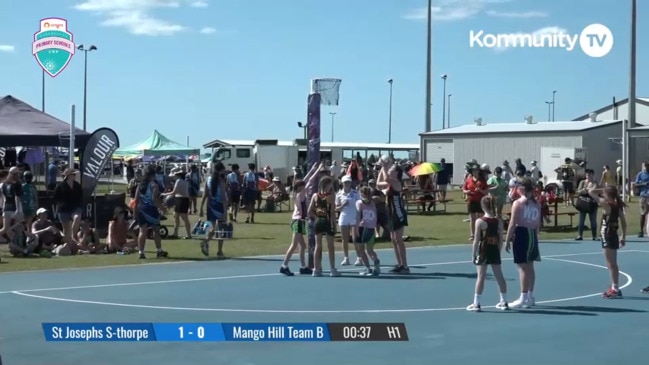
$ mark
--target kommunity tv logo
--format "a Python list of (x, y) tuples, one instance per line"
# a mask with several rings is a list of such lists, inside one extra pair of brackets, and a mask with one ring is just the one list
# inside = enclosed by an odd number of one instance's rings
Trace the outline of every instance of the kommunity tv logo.
[(520, 48), (561, 48), (567, 51), (573, 51), (578, 45), (587, 56), (598, 58), (606, 56), (613, 49), (614, 39), (613, 34), (607, 26), (600, 24), (591, 24), (586, 27), (578, 34), (571, 34), (563, 32), (537, 34), (533, 33), (488, 33), (483, 30), (475, 31), (471, 30), (469, 36), (469, 46), (473, 48), (492, 48), (497, 49)]

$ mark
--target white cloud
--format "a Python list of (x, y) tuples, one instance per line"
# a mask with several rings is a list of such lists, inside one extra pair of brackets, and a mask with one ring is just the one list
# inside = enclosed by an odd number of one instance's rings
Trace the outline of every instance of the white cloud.
[(128, 30), (131, 34), (151, 36), (166, 36), (173, 35), (186, 29), (186, 27), (172, 21), (160, 19), (155, 16), (155, 10), (163, 8), (176, 8), (183, 5), (195, 3), (196, 1), (189, 2), (188, 0), (84, 0), (84, 2), (77, 4), (74, 8), (80, 11), (89, 12), (100, 16), (104, 18), (100, 25), (111, 27), (119, 27)]
[(8, 45), (0, 44), (0, 52), (13, 52), (15, 51), (15, 47), (11, 45)]
[[(512, 1), (510, 0), (442, 0), (431, 6), (431, 13), (434, 20), (441, 21), (449, 21), (460, 20), (470, 18), (483, 13), (492, 16), (515, 18), (527, 18), (545, 16), (540, 12), (523, 12), (519, 13), (513, 12), (499, 12), (487, 9), (493, 5)], [(427, 20), (427, 7), (414, 10), (404, 16), (404, 18), (414, 20)]]
[(534, 18), (547, 17), (547, 13), (542, 12), (538, 11), (520, 12), (504, 12), (489, 10), (491, 11), (485, 11), (487, 15), (495, 17), (512, 18)]
[(206, 1), (200, 0), (196, 0), (198, 1), (194, 1), (189, 5), (192, 7), (199, 8), (203, 8), (208, 7), (208, 3)]
[(203, 27), (200, 31), (200, 33), (207, 35), (213, 34), (217, 32), (218, 31), (214, 28), (210, 27)]
[[(512, 36), (521, 36), (530, 35), (533, 39), (545, 35), (564, 34), (568, 34), (568, 31), (564, 28), (556, 26), (547, 27), (541, 28), (532, 32), (522, 32), (512, 33)], [(508, 49), (507, 47), (494, 47), (494, 50), (498, 52), (502, 52)]]

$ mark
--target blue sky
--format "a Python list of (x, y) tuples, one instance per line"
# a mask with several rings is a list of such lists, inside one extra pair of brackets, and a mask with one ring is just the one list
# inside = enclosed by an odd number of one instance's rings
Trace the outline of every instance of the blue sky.
[[(154, 128), (182, 143), (189, 136), (191, 145), (197, 146), (214, 139), (299, 138), (302, 132), (295, 124), (305, 118), (310, 79), (316, 77), (337, 77), (343, 79), (339, 107), (323, 107), (322, 124), (323, 141), (331, 138), (330, 112), (336, 112), (335, 137), (337, 141), (387, 142), (389, 78), (394, 78), (392, 142), (418, 143), (418, 133), (423, 131), (425, 110), (425, 0), (204, 0), (26, 0), (22, 1), (0, 1), (0, 13), (5, 14), (0, 29), (0, 94), (10, 94), (37, 107), (41, 105), (41, 70), (31, 54), (31, 42), (42, 17), (66, 17), (76, 44), (95, 45), (100, 49), (89, 55), (88, 103), (88, 129), (110, 126), (119, 134), (123, 147), (145, 139)], [(451, 125), (468, 124), (479, 115), (485, 123), (519, 122), (528, 114), (539, 120), (547, 120), (547, 101), (557, 89), (556, 120), (569, 120), (611, 102), (612, 97), (624, 98), (628, 93), (629, 1), (611, 0), (548, 1), (516, 0), (434, 0), (433, 89), (433, 129), (441, 129), (443, 92), (440, 74), (448, 74), (447, 94), (452, 93)], [(608, 56), (592, 59), (579, 50), (549, 48), (493, 50), (469, 47), (469, 31), (483, 30), (488, 33), (545, 33), (561, 30), (574, 35), (593, 22), (609, 26), (616, 42)], [(46, 79), (46, 111), (68, 122), (70, 105), (77, 104), (77, 120), (80, 124), (83, 98), (83, 54), (77, 53), (66, 70), (54, 79)], [(649, 52), (643, 34), (649, 34), (649, 25), (639, 24), (638, 80), (648, 79)], [(646, 84), (639, 83), (638, 96), (649, 96)], [(639, 18), (649, 16), (649, 7), (639, 7)]]

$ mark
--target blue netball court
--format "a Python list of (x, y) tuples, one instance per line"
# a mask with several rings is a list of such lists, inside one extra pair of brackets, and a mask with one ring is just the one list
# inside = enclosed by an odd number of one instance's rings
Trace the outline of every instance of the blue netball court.
[[(557, 241), (541, 243), (543, 260), (537, 267), (536, 308), (502, 312), (486, 306), (497, 304), (498, 294), (495, 280), (488, 280), (483, 298), (483, 313), (466, 312), (465, 307), (472, 302), (475, 274), (468, 245), (409, 249), (412, 274), (404, 276), (386, 274), (378, 277), (361, 277), (359, 268), (344, 266), (342, 278), (285, 277), (277, 273), (282, 257), (273, 256), (231, 260), (140, 265), (120, 267), (0, 274), (0, 310), (3, 314), (0, 326), (0, 352), (4, 365), (71, 364), (214, 364), (283, 365), (295, 363), (323, 364), (342, 363), (462, 365), (483, 362), (500, 362), (507, 359), (544, 364), (596, 364), (637, 365), (644, 362), (649, 335), (649, 295), (640, 294), (641, 287), (649, 285), (649, 243), (631, 242), (619, 254), (623, 300), (603, 300), (600, 295), (609, 286), (609, 278), (598, 242)], [(226, 343), (45, 343), (41, 325), (45, 322), (405, 322), (410, 342), (380, 343), (339, 342), (321, 343)], [(504, 271), (508, 282), (510, 302), (518, 295), (517, 273), (509, 255), (505, 254)], [(392, 250), (380, 250), (381, 261), (387, 266), (393, 262)]]

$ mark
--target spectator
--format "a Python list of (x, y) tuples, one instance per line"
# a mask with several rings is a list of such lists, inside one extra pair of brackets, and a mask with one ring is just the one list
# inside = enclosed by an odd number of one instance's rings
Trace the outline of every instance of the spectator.
[(38, 237), (39, 243), (42, 249), (52, 251), (54, 247), (62, 244), (62, 233), (58, 230), (53, 222), (48, 219), (48, 211), (44, 208), (39, 208), (36, 212), (36, 219), (31, 226), (31, 232)]
[(57, 177), (59, 173), (59, 169), (55, 161), (54, 160), (50, 160), (50, 162), (48, 166), (46, 182), (46, 186), (48, 191), (54, 191), (56, 187), (57, 181)]
[(79, 254), (97, 254), (104, 253), (108, 245), (101, 243), (98, 235), (95, 229), (91, 226), (90, 222), (83, 220), (80, 225), (80, 231), (76, 233), (76, 237), (79, 249)]
[(79, 231), (81, 217), (82, 215), (83, 193), (81, 184), (75, 180), (79, 170), (68, 168), (63, 172), (63, 181), (57, 184), (54, 193), (54, 201), (57, 207), (58, 217), (62, 225), (65, 243), (71, 244), (74, 242), (73, 238), (75, 233)]
[(108, 231), (108, 243), (110, 252), (120, 252), (129, 253), (135, 250), (137, 243), (136, 241), (128, 238), (129, 224), (127, 220), (128, 211), (123, 208), (117, 207), (114, 211), (113, 219), (109, 222)]
[(13, 237), (9, 243), (9, 252), (15, 257), (30, 257), (34, 254), (37, 254), (37, 250), (39, 246), (38, 239), (36, 235), (29, 233), (22, 219), (16, 219), (10, 223), (14, 224), (8, 229), (12, 231), (11, 236)]

